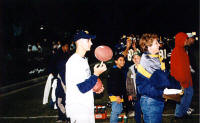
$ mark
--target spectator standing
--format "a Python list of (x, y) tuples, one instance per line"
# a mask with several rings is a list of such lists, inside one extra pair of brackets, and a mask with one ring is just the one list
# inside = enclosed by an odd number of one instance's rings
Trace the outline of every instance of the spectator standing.
[(126, 87), (128, 98), (128, 100), (133, 102), (134, 104), (135, 116), (134, 116), (136, 123), (141, 123), (141, 115), (142, 113), (140, 103), (140, 93), (139, 95), (136, 87), (136, 82), (137, 66), (139, 65), (141, 57), (139, 51), (138, 53), (137, 51), (133, 53), (132, 61), (134, 62), (134, 65), (130, 66), (129, 69), (128, 73), (127, 74), (126, 83)]
[(66, 97), (65, 93), (66, 89), (65, 74), (65, 69), (66, 71), (65, 65), (70, 56), (69, 45), (66, 43), (60, 47), (56, 53), (55, 58), (56, 62), (55, 67), (57, 68), (55, 68), (57, 72), (56, 79), (57, 77), (57, 86), (55, 91), (56, 93), (55, 92), (56, 98), (56, 104), (58, 108), (58, 117), (57, 121), (59, 122), (61, 121), (65, 121), (66, 119), (65, 102), (66, 101), (65, 98)]
[(61, 42), (59, 40), (57, 43), (57, 48), (58, 50), (61, 46)]
[(52, 54), (55, 54), (58, 48), (57, 49), (57, 45), (54, 40), (52, 43)]
[(112, 103), (111, 110), (110, 123), (117, 123), (118, 121), (118, 117), (121, 113), (123, 109), (123, 104), (122, 106), (123, 98), (126, 92), (125, 81), (124, 71), (122, 69), (125, 63), (124, 56), (121, 54), (119, 54), (114, 57), (115, 63), (115, 64), (111, 70), (110, 71), (108, 77), (108, 93), (110, 100)]
[(158, 36), (154, 34), (143, 34), (143, 35), (140, 40), (140, 46), (143, 52), (140, 63), (137, 68), (138, 72), (136, 76), (136, 81), (138, 93), (141, 95), (140, 101), (141, 107), (141, 109), (143, 113), (144, 122), (147, 123), (162, 123), (162, 116), (164, 105), (163, 93), (165, 88), (180, 88), (180, 86), (178, 82), (171, 82), (168, 76), (167, 72), (165, 72), (165, 65), (162, 61), (162, 58), (158, 55), (159, 51), (159, 49)]
[[(70, 55), (69, 50), (69, 46), (66, 42), (62, 47), (60, 47), (56, 53), (52, 56), (51, 60), (51, 64), (49, 70), (50, 70), (49, 73), (50, 73), (48, 78), (51, 78), (48, 82), (47, 80), (45, 87), (44, 92), (43, 104), (46, 104), (48, 99), (48, 96), (50, 92), (50, 87), (53, 86), (52, 93), (53, 96), (52, 99), (56, 105), (58, 110), (58, 117), (57, 122), (61, 122), (66, 120), (65, 109), (65, 89), (66, 91), (65, 83), (66, 85), (65, 78), (65, 65)], [(52, 78), (51, 77), (52, 75)]]
[(72, 41), (70, 45), (70, 51), (73, 52), (74, 52), (74, 51), (76, 48), (74, 41)]
[(42, 48), (39, 42), (37, 42), (37, 46), (39, 54), (40, 53), (42, 53)]
[[(133, 64), (130, 58), (132, 57), (134, 51), (138, 51), (139, 53), (139, 51), (136, 47), (136, 41), (134, 37), (133, 36), (129, 36), (125, 38), (126, 43), (125, 47), (126, 46), (125, 50), (120, 53), (123, 54), (125, 59), (125, 64), (123, 68), (125, 78), (126, 80), (127, 75), (127, 73), (129, 69), (129, 67)], [(123, 108), (124, 110), (127, 115), (130, 111), (131, 108), (132, 110), (132, 102), (128, 100), (128, 96), (127, 93), (125, 93), (123, 99), (124, 97)], [(126, 85), (126, 81), (125, 79), (124, 83), (125, 82)]]
[(29, 53), (32, 52), (32, 45), (30, 44), (28, 44), (27, 52)]
[(32, 46), (32, 50), (33, 52), (37, 52), (38, 50), (37, 46), (34, 44)]
[(132, 41), (132, 45), (130, 46), (132, 46), (128, 51), (127, 57), (128, 61), (131, 61), (134, 53), (137, 52), (141, 53), (140, 52), (140, 50), (135, 46), (137, 46), (136, 42), (137, 44), (136, 39), (135, 37), (130, 37)]
[(193, 92), (193, 85), (192, 78), (190, 70), (190, 62), (189, 57), (187, 53), (184, 48), (184, 46), (189, 44), (188, 40), (188, 36), (187, 34), (183, 32), (180, 32), (176, 34), (175, 39), (175, 47), (172, 52), (171, 55), (171, 75), (178, 81), (179, 81), (182, 87), (183, 89), (184, 87), (184, 95), (182, 96), (180, 104), (177, 103), (176, 106), (175, 114), (175, 118), (182, 118), (185, 116), (187, 116), (187, 112), (190, 106), (192, 100)]
[[(126, 80), (127, 73), (129, 68), (132, 64), (132, 61), (129, 61), (129, 56), (130, 58), (133, 54), (133, 49), (131, 49), (131, 46), (136, 46), (135, 45), (131, 45), (134, 40), (133, 37), (129, 36), (128, 38), (126, 35), (123, 35), (122, 39), (121, 37), (122, 42), (118, 45), (116, 45), (116, 48), (115, 46), (117, 53), (116, 51), (116, 55), (118, 54), (122, 54), (124, 56), (125, 64), (123, 68), (122, 69), (124, 73), (125, 78)], [(123, 109), (126, 114), (128, 114), (130, 110), (132, 107), (132, 102), (128, 101), (128, 98), (127, 93), (125, 93), (123, 98), (124, 100), (123, 105)], [(124, 85), (126, 82), (127, 81), (124, 81)], [(134, 48), (136, 47), (132, 47)]]

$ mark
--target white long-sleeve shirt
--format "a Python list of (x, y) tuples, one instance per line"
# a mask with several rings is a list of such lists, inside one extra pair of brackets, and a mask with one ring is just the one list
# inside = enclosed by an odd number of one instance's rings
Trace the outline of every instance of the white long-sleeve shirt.
[[(92, 117), (91, 122), (91, 123), (94, 122), (94, 100), (93, 93), (92, 89), (85, 93), (80, 92), (80, 91), (77, 85), (78, 84), (85, 81), (87, 79), (91, 76), (91, 73), (87, 58), (82, 58), (82, 57), (75, 53), (69, 58), (66, 64), (66, 77), (65, 75), (66, 81), (66, 112), (69, 117)], [(73, 116), (76, 115), (78, 116)], [(83, 115), (85, 116), (82, 116)]]

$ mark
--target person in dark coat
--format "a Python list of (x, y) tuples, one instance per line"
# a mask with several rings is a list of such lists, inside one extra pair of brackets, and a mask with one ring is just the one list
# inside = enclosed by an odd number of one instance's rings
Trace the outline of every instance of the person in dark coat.
[(125, 63), (124, 55), (120, 54), (119, 54), (114, 57), (115, 63), (115, 64), (111, 70), (110, 71), (108, 77), (108, 92), (110, 100), (112, 103), (110, 121), (110, 123), (117, 123), (118, 121), (118, 117), (121, 113), (123, 109), (122, 101), (123, 103), (124, 101), (124, 96), (126, 93), (125, 78), (124, 71), (121, 69), (124, 67)]
[(57, 85), (55, 93), (56, 97), (56, 105), (58, 108), (58, 117), (57, 122), (67, 121), (65, 120), (67, 120), (66, 116), (65, 112), (66, 114), (65, 107), (65, 88), (66, 90), (65, 84), (66, 86), (65, 77), (65, 65), (70, 55), (69, 49), (69, 45), (66, 43), (60, 47), (55, 54), (54, 59), (55, 61), (52, 67), (53, 67), (54, 73), (53, 71), (54, 78), (52, 79), (57, 79)]

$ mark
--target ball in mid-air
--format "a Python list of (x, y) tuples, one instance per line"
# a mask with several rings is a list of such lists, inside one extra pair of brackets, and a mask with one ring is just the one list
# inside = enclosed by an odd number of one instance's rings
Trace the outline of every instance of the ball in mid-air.
[(96, 48), (94, 53), (96, 58), (100, 61), (101, 61), (105, 62), (110, 60), (111, 59), (112, 59), (113, 54), (112, 49), (108, 46), (103, 45), (99, 46)]

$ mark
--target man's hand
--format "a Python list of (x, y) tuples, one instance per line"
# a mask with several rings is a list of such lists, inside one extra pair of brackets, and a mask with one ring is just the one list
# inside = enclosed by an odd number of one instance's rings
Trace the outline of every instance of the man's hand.
[(127, 56), (129, 48), (131, 47), (132, 40), (129, 38), (126, 40), (126, 48), (122, 53), (124, 56), (125, 58)]
[(104, 65), (103, 60), (100, 65), (98, 64), (97, 63), (94, 67), (94, 75), (98, 76), (107, 70), (107, 68), (105, 64)]
[(102, 85), (102, 87), (98, 92), (94, 92), (98, 94), (99, 94), (103, 92), (104, 91), (104, 87)]
[(177, 101), (175, 102), (180, 102), (181, 98), (181, 95), (177, 94), (171, 94), (169, 95), (163, 94), (162, 97), (165, 98), (166, 102), (169, 98), (169, 100)]
[(129, 37), (126, 41), (126, 47), (129, 49), (131, 47), (132, 41)]

